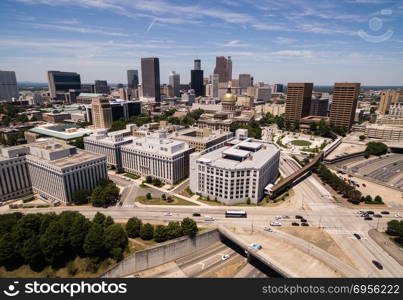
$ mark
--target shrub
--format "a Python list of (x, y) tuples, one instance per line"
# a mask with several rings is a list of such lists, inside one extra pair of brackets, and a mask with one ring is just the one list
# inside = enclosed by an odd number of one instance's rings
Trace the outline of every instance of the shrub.
[(145, 223), (147, 224), (142, 225), (140, 231), (140, 237), (144, 240), (149, 240), (153, 239), (154, 231), (154, 227), (149, 223)]

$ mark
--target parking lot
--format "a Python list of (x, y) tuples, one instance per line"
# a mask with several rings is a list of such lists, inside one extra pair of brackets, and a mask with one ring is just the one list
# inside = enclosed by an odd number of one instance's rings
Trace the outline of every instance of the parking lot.
[(403, 154), (389, 154), (384, 156), (372, 158), (364, 161), (356, 163), (347, 167), (347, 171), (353, 173), (366, 177), (370, 180), (373, 180), (387, 184), (397, 188), (403, 188)]

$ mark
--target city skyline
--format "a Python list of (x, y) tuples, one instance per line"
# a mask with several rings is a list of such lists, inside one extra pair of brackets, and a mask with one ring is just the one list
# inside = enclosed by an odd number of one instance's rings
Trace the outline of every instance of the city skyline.
[[(111, 0), (94, 1), (80, 0), (67, 1), (63, 0), (20, 0), (1, 2), (0, 7), (1, 25), (3, 30), (0, 36), (0, 58), (3, 62), (0, 69), (16, 71), (18, 81), (46, 82), (46, 71), (51, 70), (78, 72), (82, 77), (82, 82), (92, 82), (97, 79), (104, 79), (111, 83), (127, 83), (126, 71), (130, 69), (140, 69), (141, 57), (160, 57), (161, 83), (167, 83), (170, 71), (174, 70), (180, 74), (182, 83), (189, 83), (194, 59), (201, 59), (205, 78), (213, 73), (216, 56), (231, 56), (233, 63), (233, 77), (237, 78), (239, 73), (249, 73), (255, 78), (255, 82), (313, 82), (317, 85), (331, 85), (335, 82), (360, 82), (364, 85), (401, 85), (403, 74), (403, 48), (402, 23), (403, 5), (397, 1), (367, 0), (329, 1), (318, 3), (288, 0), (280, 3), (270, 0), (260, 1), (258, 5), (252, 1), (199, 1), (196, 5), (188, 1), (137, 1), (133, 3)], [(51, 17), (62, 9), (64, 13), (62, 18)]]

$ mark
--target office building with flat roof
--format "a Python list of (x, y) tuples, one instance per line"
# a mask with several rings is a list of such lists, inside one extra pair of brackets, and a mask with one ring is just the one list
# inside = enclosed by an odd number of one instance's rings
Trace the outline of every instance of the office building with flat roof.
[[(51, 98), (57, 99), (57, 94), (62, 94), (66, 93), (71, 89), (81, 90), (81, 81), (80, 74), (73, 72), (50, 71), (46, 74), (48, 75), (48, 85), (50, 93)], [(64, 95), (61, 97), (64, 98)]]
[(95, 93), (104, 94), (109, 94), (110, 91), (106, 80), (95, 80), (94, 91)]
[(345, 127), (348, 131), (351, 128), (355, 115), (357, 104), (358, 97), (360, 93), (360, 83), (335, 83), (333, 91), (333, 94), (330, 112), (330, 121), (335, 125), (341, 127)]
[(122, 131), (118, 131), (109, 133), (105, 130), (99, 130), (90, 136), (84, 137), (84, 149), (90, 152), (105, 155), (107, 159), (107, 165), (117, 168), (121, 168), (122, 164), (121, 159), (121, 146), (129, 144), (133, 142), (134, 136), (126, 134), (126, 130)]
[(213, 131), (207, 128), (201, 129), (194, 127), (189, 128), (173, 132), (170, 136), (172, 139), (188, 143), (190, 147), (194, 148), (196, 152), (200, 152), (212, 147), (225, 141), (231, 138), (234, 135), (230, 132), (218, 131)]
[(128, 84), (128, 88), (134, 89), (138, 89), (139, 81), (138, 70), (127, 70), (127, 76)]
[(121, 147), (122, 159), (122, 168), (127, 172), (145, 177), (148, 176), (159, 179), (164, 182), (170, 184), (174, 184), (189, 176), (189, 155), (193, 150), (187, 143), (171, 139), (167, 137), (167, 133), (162, 131), (158, 131), (153, 133), (147, 133), (147, 136), (135, 138), (132, 143)]
[[(2, 155), (9, 162), (12, 158), (15, 165), (18, 161), (19, 165), (15, 170), (14, 176), (5, 181), (9, 190), (15, 186), (24, 184), (25, 186), (18, 190), (22, 194), (30, 192), (28, 185), (30, 184), (34, 193), (38, 194), (45, 199), (54, 202), (60, 201), (66, 203), (71, 201), (73, 194), (79, 190), (85, 189), (91, 192), (100, 180), (107, 178), (106, 163), (106, 156), (92, 153), (63, 143), (58, 143), (52, 140), (34, 143), (6, 148), (2, 149)], [(12, 182), (11, 178), (15, 178), (17, 181)], [(21, 196), (15, 193), (14, 197)], [(21, 177), (17, 179), (16, 174)]]
[(0, 70), (0, 101), (9, 101), (13, 98), (18, 101), (19, 95), (17, 85), (17, 83), (16, 76), (14, 71), (4, 71)]
[(91, 107), (92, 105), (92, 118), (93, 124), (95, 129), (109, 129), (112, 125), (112, 111), (110, 101), (108, 98), (100, 97), (98, 98), (94, 98), (93, 97)]
[(171, 71), (171, 73), (169, 75), (169, 85), (172, 86), (174, 95), (175, 97), (179, 97), (180, 95), (180, 88), (181, 90), (180, 83), (180, 74), (175, 72), (176, 71)]
[(304, 117), (308, 116), (310, 111), (310, 106), (312, 95), (313, 83), (288, 83), (285, 118), (289, 121), (293, 122), (299, 121)]
[[(190, 154), (190, 188), (192, 192), (200, 194), (204, 197), (219, 201), (228, 205), (247, 202), (249, 198), (251, 203), (257, 204), (264, 196), (264, 190), (267, 185), (273, 183), (279, 175), (279, 168), (280, 150), (273, 144), (250, 138), (236, 139), (225, 143), (223, 146), (211, 151), (208, 149), (202, 152)], [(242, 136), (237, 133), (237, 137)]]
[(160, 76), (159, 59), (155, 57), (153, 58), (141, 58), (142, 79), (143, 97), (148, 98), (153, 98), (156, 102), (160, 102)]
[(201, 70), (201, 62), (199, 59), (194, 61), (194, 68), (191, 72), (191, 87), (195, 92), (196, 97), (204, 95), (204, 91), (203, 87), (204, 83), (203, 78), (203, 70)]
[(220, 57), (216, 57), (216, 64), (214, 70), (214, 74), (218, 74), (219, 76), (219, 82), (223, 82), (227, 83), (232, 80), (232, 61), (230, 55), (227, 59), (223, 56), (218, 56)]

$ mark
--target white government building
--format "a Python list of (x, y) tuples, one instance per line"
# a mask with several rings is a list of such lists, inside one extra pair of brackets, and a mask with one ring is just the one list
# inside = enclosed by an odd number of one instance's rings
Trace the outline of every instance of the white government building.
[(274, 182), (278, 176), (279, 172), (279, 168), (280, 150), (276, 145), (247, 137), (247, 130), (238, 128), (235, 139), (223, 143), (221, 147), (216, 146), (202, 152), (190, 154), (190, 188), (192, 192), (197, 193), (205, 197), (222, 202), (228, 205), (239, 203), (243, 203), (250, 199), (251, 203), (258, 203), (264, 196), (264, 190), (267, 185)]
[(126, 172), (142, 176), (149, 176), (160, 179), (162, 181), (169, 184), (174, 184), (189, 176), (189, 154), (194, 151), (187, 143), (167, 138), (167, 133), (164, 131), (158, 131), (150, 133), (143, 137), (134, 138), (132, 143), (121, 147), (122, 167)]
[(0, 158), (0, 173), (8, 176), (1, 176), (0, 202), (25, 195), (33, 192), (50, 201), (60, 201), (66, 203), (70, 201), (73, 193), (78, 190), (85, 189), (92, 191), (97, 184), (102, 179), (107, 178), (106, 157), (103, 155), (96, 154), (75, 148), (77, 147), (55, 142), (51, 140), (16, 146), (2, 149), (2, 154)]

